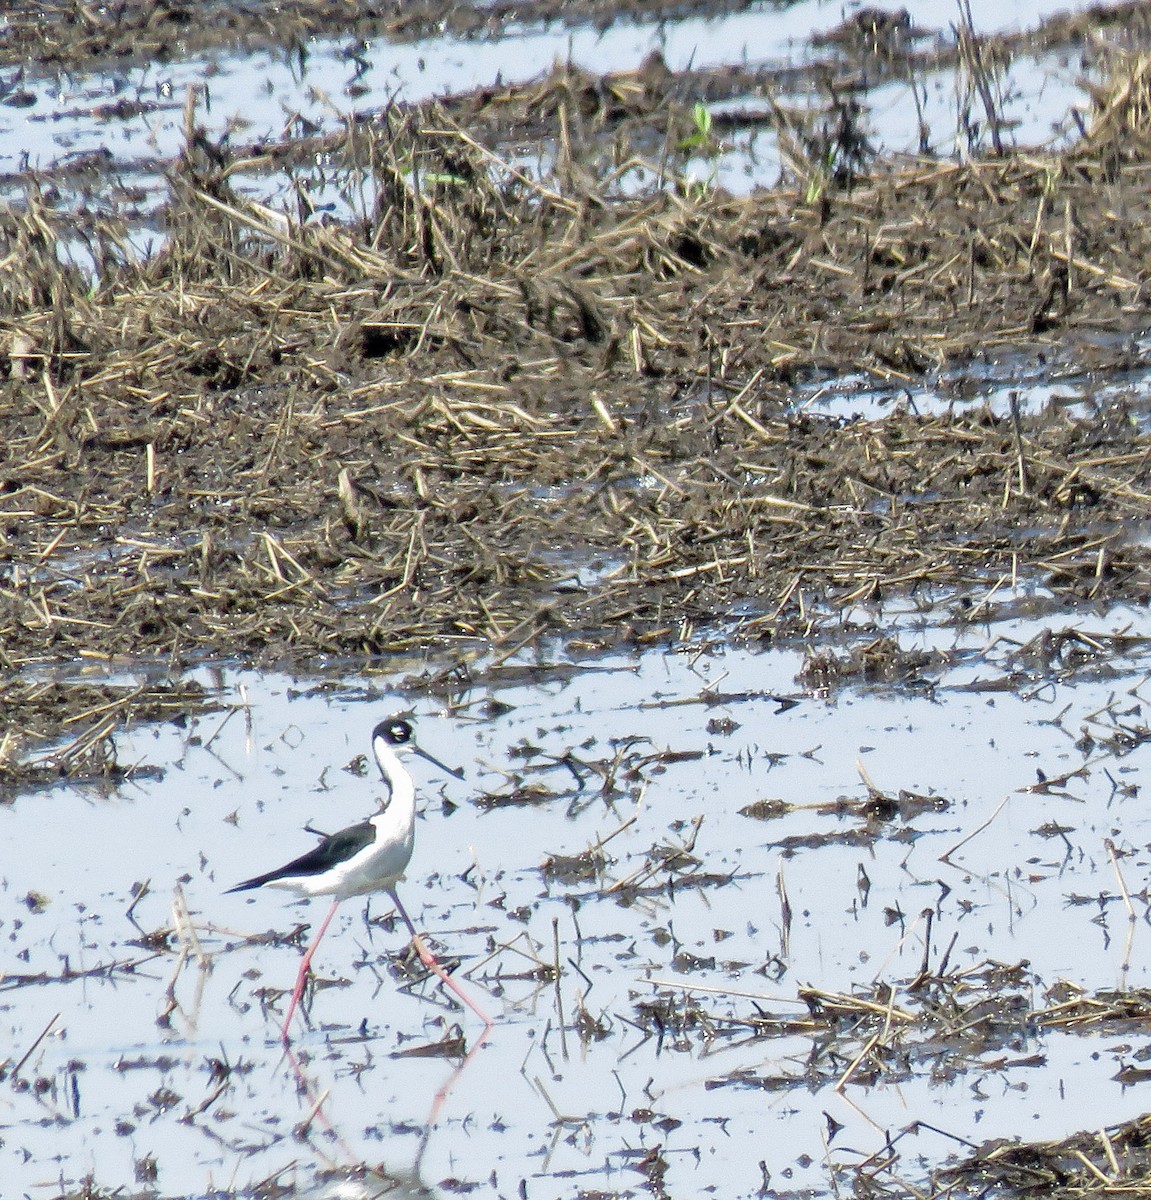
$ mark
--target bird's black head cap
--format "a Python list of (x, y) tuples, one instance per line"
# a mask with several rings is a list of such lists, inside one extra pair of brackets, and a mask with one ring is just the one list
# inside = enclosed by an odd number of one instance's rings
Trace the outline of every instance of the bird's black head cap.
[(411, 743), (413, 732), (411, 724), (405, 718), (393, 716), (382, 721), (374, 728), (372, 736), (373, 741), (379, 738), (392, 747), (401, 747)]

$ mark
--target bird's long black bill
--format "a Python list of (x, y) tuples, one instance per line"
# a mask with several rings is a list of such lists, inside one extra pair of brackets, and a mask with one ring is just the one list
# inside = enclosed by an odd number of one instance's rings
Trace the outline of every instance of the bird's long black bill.
[(458, 779), (463, 779), (465, 774), (462, 768), (452, 768), (443, 763), (421, 747), (413, 744), (411, 748), (414, 752), (444, 772)]

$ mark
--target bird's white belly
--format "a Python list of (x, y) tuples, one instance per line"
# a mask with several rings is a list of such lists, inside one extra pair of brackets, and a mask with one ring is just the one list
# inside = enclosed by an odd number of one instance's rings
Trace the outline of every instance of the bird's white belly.
[(374, 843), (362, 849), (350, 858), (319, 875), (289, 876), (270, 882), (265, 886), (281, 888), (307, 897), (332, 896), (343, 899), (391, 888), (401, 879), (411, 857), (414, 841), (414, 831), (399, 842)]

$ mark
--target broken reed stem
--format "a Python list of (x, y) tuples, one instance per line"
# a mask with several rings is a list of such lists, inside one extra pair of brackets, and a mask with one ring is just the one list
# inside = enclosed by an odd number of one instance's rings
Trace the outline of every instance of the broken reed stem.
[(1114, 872), (1129, 922), (1133, 922), (1137, 919), (1119, 861), (1115, 846), (1111, 838), (1106, 838), (1104, 844)]
[(1012, 797), (1009, 793), (996, 807), (986, 820), (968, 835), (952, 846), (939, 856), (939, 861), (952, 865), (951, 856), (957, 851), (974, 839), (981, 833), (992, 825)]
[(565, 1026), (562, 987), (562, 967), (558, 918), (553, 918), (552, 924), (553, 934), (553, 984), (558, 1025), (561, 1032), (561, 1053), (566, 1062), (568, 1057), (566, 1038), (564, 1034)]
[(19, 1077), (21, 1071), (36, 1050), (53, 1029), (62, 1014), (58, 1012), (52, 1017), (13, 1068), (10, 1076), (13, 1080)]
[(791, 959), (790, 939), (793, 916), (790, 900), (788, 895), (784, 870), (784, 862), (781, 857), (777, 870), (776, 888), (780, 903), (780, 957), (785, 964), (790, 963)]

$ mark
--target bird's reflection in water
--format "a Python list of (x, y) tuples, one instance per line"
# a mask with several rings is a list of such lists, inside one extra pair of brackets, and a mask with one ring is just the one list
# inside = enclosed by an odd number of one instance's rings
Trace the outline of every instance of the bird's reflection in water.
[[(306, 1110), (295, 1130), (296, 1137), (312, 1146), (323, 1165), (320, 1172), (323, 1177), (294, 1195), (311, 1200), (376, 1200), (385, 1196), (399, 1200), (434, 1197), (437, 1193), (422, 1180), (423, 1159), (436, 1128), (444, 1104), (492, 1034), (491, 1026), (485, 1026), (469, 1050), (459, 1026), (453, 1026), (440, 1041), (404, 1051), (391, 1057), (462, 1057), (436, 1093), (425, 1119), (416, 1152), (410, 1164), (399, 1169), (382, 1164), (371, 1165), (363, 1160), (325, 1110), (332, 1088), (323, 1086), (313, 1059), (299, 1053), (289, 1044), (284, 1044), (284, 1055)], [(330, 1145), (322, 1147), (313, 1136), (318, 1128)]]

